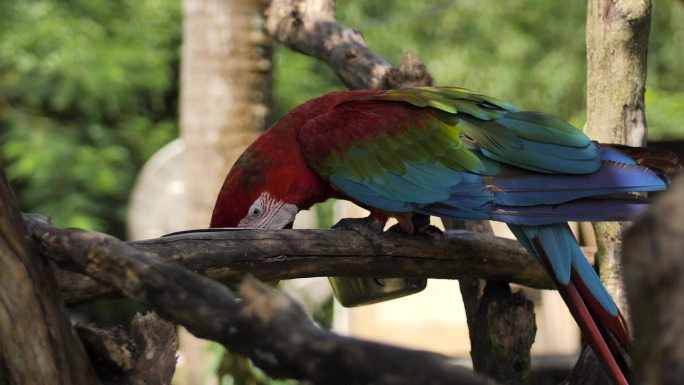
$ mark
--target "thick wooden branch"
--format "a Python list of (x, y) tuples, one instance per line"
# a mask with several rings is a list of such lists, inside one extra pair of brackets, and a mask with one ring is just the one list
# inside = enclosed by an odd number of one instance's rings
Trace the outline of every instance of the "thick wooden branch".
[(432, 77), (414, 55), (407, 55), (399, 67), (394, 68), (383, 58), (369, 49), (360, 32), (336, 22), (334, 12), (334, 0), (273, 0), (266, 12), (266, 29), (276, 40), (294, 50), (316, 58), (327, 63), (335, 72), (346, 86), (352, 89), (385, 88), (394, 88), (432, 84)]
[(163, 385), (170, 384), (175, 370), (178, 341), (174, 325), (153, 313), (149, 313), (143, 316), (138, 313), (131, 322), (130, 333), (117, 326), (113, 327), (101, 328), (94, 325), (77, 325), (76, 329), (79, 336), (82, 340), (100, 378), (108, 385)]
[(360, 32), (337, 23), (334, 18), (334, 1), (315, 2), (321, 6), (308, 6), (309, 1), (293, 0), (273, 0), (266, 13), (267, 17), (266, 27), (269, 32), (276, 40), (297, 51), (319, 59), (329, 64), (339, 76), (346, 86), (350, 88), (381, 88), (383, 78), (391, 66), (381, 57), (370, 51)]
[(684, 377), (684, 345), (682, 338), (684, 331), (684, 241), (684, 178), (678, 177), (670, 190), (660, 196), (644, 215), (636, 220), (632, 227), (626, 233), (624, 243), (624, 266), (627, 295), (633, 310), (634, 342), (633, 346), (635, 367), (636, 383), (657, 385), (674, 384), (680, 383)]
[[(43, 253), (59, 261), (70, 261), (96, 280), (115, 287), (126, 295), (149, 304), (164, 318), (184, 326), (196, 336), (220, 342), (232, 351), (249, 357), (261, 368), (272, 375), (308, 380), (317, 384), (363, 384), (394, 385), (423, 383), (436, 384), (486, 384), (486, 380), (455, 364), (448, 357), (432, 353), (403, 349), (341, 336), (322, 329), (312, 322), (302, 308), (285, 295), (248, 276), (240, 286), (241, 301), (237, 301), (227, 287), (219, 283), (162, 260), (152, 253), (139, 250), (108, 235), (76, 229), (57, 230), (47, 222), (39, 222), (35, 216), (31, 222), (33, 235), (42, 234), (37, 240)], [(166, 238), (162, 243), (179, 243), (182, 237)], [(267, 243), (269, 239), (262, 239), (260, 243)]]
[[(139, 251), (155, 253), (165, 260), (224, 283), (237, 283), (248, 273), (266, 281), (319, 276), (400, 277), (420, 277), (454, 279), (464, 277), (484, 278), (516, 282), (530, 287), (551, 288), (552, 284), (543, 270), (516, 241), (465, 231), (449, 231), (439, 242), (425, 236), (409, 236), (399, 233), (384, 233), (381, 253), (376, 254), (366, 239), (352, 231), (330, 230), (237, 230), (215, 231), (208, 230), (127, 243)], [(46, 254), (62, 266), (69, 267), (69, 254), (78, 251), (81, 245), (70, 242), (71, 250), (65, 250), (62, 241), (72, 230), (62, 230), (45, 223), (41, 216), (25, 215), (25, 220), (33, 238), (42, 244)], [(87, 302), (113, 295), (117, 292), (79, 274), (61, 271), (58, 277), (67, 303), (73, 304)], [(106, 249), (104, 242), (98, 251), (109, 254), (116, 253), (118, 249)], [(89, 233), (96, 239), (103, 234)], [(54, 250), (63, 250), (63, 258)]]
[(7, 382), (11, 384), (40, 384), (89, 385), (99, 383), (86, 354), (72, 328), (48, 261), (40, 257), (32, 243), (30, 242), (13, 194), (5, 180), (4, 170), (0, 166), (0, 361), (0, 365), (6, 368)]

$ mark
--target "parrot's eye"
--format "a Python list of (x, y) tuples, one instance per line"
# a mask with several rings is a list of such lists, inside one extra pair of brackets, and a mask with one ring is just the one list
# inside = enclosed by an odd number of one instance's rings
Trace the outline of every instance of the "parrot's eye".
[(261, 202), (258, 200), (249, 208), (248, 213), (249, 217), (253, 219), (255, 219), (262, 213)]

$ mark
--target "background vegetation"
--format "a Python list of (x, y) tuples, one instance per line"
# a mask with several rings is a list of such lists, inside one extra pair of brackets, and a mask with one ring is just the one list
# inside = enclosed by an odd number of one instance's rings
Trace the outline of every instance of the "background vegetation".
[[(0, 1), (0, 117), (0, 161), (4, 163), (25, 210), (50, 215), (58, 226), (77, 226), (125, 237), (124, 219), (128, 194), (138, 169), (153, 152), (177, 135), (179, 56), (181, 40), (181, 11), (179, 2), (156, 0), (123, 1), (91, 0), (29, 0), (18, 2)], [(361, 30), (371, 47), (393, 63), (398, 63), (405, 52), (412, 51), (428, 65), (438, 84), (461, 85), (510, 101), (522, 108), (542, 110), (560, 115), (581, 126), (583, 120), (585, 85), (584, 29), (586, 1), (549, 2), (542, 0), (519, 0), (500, 2), (472, 0), (423, 2), (405, 1), (387, 2), (352, 0), (339, 3), (338, 20)], [(655, 3), (650, 49), (647, 112), (652, 139), (682, 137), (684, 117), (684, 9), (680, 1), (664, 0)], [(283, 48), (276, 49), (275, 118), (302, 101), (328, 91), (342, 88), (333, 73), (323, 64)]]
[[(115, 1), (101, 0), (28, 0), (0, 2), (0, 163), (4, 165), (24, 210), (49, 215), (58, 226), (74, 226), (101, 231), (125, 238), (125, 214), (132, 183), (147, 158), (178, 134), (178, 95), (181, 34), (181, 8), (178, 1), (160, 0)], [(511, 102), (522, 108), (552, 112), (580, 126), (584, 121), (586, 69), (584, 39), (586, 1), (511, 0), (506, 2), (474, 0), (441, 0), (432, 2), (347, 0), (338, 4), (338, 20), (362, 31), (370, 47), (396, 65), (407, 50), (415, 53), (428, 66), (438, 84), (464, 86)], [(684, 3), (673, 0), (660, 0), (655, 3), (650, 44), (647, 114), (651, 139), (683, 138), (684, 130)], [(274, 119), (311, 97), (343, 87), (334, 74), (322, 63), (277, 46), (275, 57)], [(238, 368), (225, 356), (213, 369), (222, 384), (233, 383), (236, 372), (254, 373), (251, 367)], [(254, 383), (266, 383), (270, 380), (257, 376)]]

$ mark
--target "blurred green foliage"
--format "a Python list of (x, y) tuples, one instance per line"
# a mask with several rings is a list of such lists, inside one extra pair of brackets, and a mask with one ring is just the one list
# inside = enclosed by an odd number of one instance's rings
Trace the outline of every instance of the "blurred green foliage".
[[(0, 157), (24, 210), (50, 215), (57, 225), (93, 229), (124, 237), (126, 204), (135, 175), (149, 156), (177, 135), (178, 88), (181, 33), (181, 9), (179, 0), (25, 0), (0, 2)], [(586, 73), (584, 38), (586, 1), (496, 0), (376, 1), (349, 0), (338, 3), (338, 20), (363, 32), (369, 47), (396, 65), (407, 50), (415, 53), (427, 65), (438, 84), (464, 86), (512, 102), (521, 108), (548, 111), (581, 126), (585, 109)], [(678, 0), (655, 1), (649, 52), (647, 114), (651, 139), (684, 138), (684, 6)], [(274, 89), (276, 118), (306, 99), (343, 87), (326, 64), (277, 46)], [(234, 381), (231, 370), (243, 371), (258, 384), (272, 383), (245, 361), (237, 365), (217, 347), (217, 357), (222, 357), (211, 370), (226, 384)], [(332, 225), (332, 205), (318, 207), (322, 226)], [(330, 321), (331, 308), (327, 306), (318, 314), (321, 325)]]
[(213, 342), (208, 349), (214, 359), (206, 368), (207, 376), (215, 376), (219, 385), (295, 385), (300, 384), (297, 380), (275, 379), (271, 378), (249, 360), (240, 355), (234, 354), (228, 351), (221, 345)]
[(179, 2), (152, 0), (128, 1), (88, 0), (53, 1), (45, 0), (0, 2), (0, 156), (24, 210), (50, 215), (58, 226), (75, 226), (99, 230), (123, 237), (126, 203), (135, 174), (147, 158), (162, 145), (177, 135), (178, 70), (181, 28)]
[[(585, 37), (586, 1), (573, 0), (569, 1), (520, 0), (498, 1), (466, 0), (443, 0), (428, 2), (406, 1), (354, 1), (338, 2), (337, 13), (338, 20), (363, 32), (364, 38), (371, 48), (393, 64), (398, 64), (406, 51), (414, 52), (427, 66), (438, 85), (460, 85), (513, 103), (520, 108), (544, 111), (558, 115), (582, 127), (586, 100), (586, 64)], [(673, 0), (654, 1), (649, 53), (647, 113), (651, 138), (684, 137), (684, 110), (680, 107), (684, 100), (684, 7), (681, 2)], [(305, 100), (326, 91), (342, 88), (334, 74), (324, 64), (279, 47), (276, 69), (277, 116)]]
[[(0, 1), (0, 159), (4, 163), (24, 210), (48, 214), (59, 226), (78, 226), (124, 236), (125, 207), (134, 177), (146, 159), (157, 149), (177, 135), (177, 112), (181, 18), (179, 1), (154, 0), (124, 1), (90, 0), (27, 0), (19, 2)], [(362, 31), (370, 47), (396, 65), (407, 50), (416, 53), (427, 65), (438, 84), (461, 85), (512, 102), (522, 108), (548, 111), (582, 125), (585, 106), (585, 63), (584, 30), (586, 1), (549, 2), (541, 0), (514, 0), (503, 2), (474, 0), (421, 2), (351, 0), (338, 3), (338, 20)], [(650, 47), (647, 110), (652, 139), (681, 137), (684, 107), (684, 8), (680, 1), (664, 0), (655, 3)], [(343, 87), (327, 65), (278, 46), (275, 70), (275, 118), (306, 99)], [(330, 218), (331, 207), (322, 207), (322, 217)]]

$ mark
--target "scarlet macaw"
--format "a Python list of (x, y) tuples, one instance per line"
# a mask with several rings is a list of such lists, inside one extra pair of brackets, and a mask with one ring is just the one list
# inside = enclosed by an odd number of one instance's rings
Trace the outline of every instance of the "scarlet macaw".
[(292, 223), (298, 211), (330, 198), (346, 199), (370, 210), (370, 220), (384, 224), (389, 217), (396, 217), (402, 228), (412, 233), (411, 214), (416, 213), (451, 218), (501, 221), (506, 223), (529, 253), (546, 268), (599, 359), (617, 384), (627, 384), (628, 361), (621, 353), (629, 350), (629, 335), (622, 315), (582, 253), (565, 221), (619, 221), (628, 219), (645, 207), (644, 200), (628, 193), (664, 190), (668, 183), (665, 174), (678, 167), (676, 158), (665, 152), (597, 144), (575, 127), (556, 117), (538, 112), (519, 111), (512, 105), (462, 88), (450, 87), (421, 87), (399, 90), (365, 90), (330, 93), (296, 107), (256, 140), (242, 155), (231, 169), (218, 196), (211, 223), (212, 227), (282, 228)]

